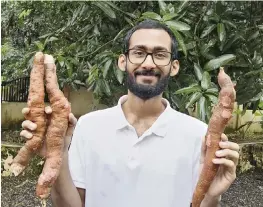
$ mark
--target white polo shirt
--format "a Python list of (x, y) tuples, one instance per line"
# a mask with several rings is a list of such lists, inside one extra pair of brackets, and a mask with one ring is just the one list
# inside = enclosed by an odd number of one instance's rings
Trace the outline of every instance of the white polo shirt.
[(139, 139), (135, 130), (127, 121), (122, 110), (121, 105), (127, 98), (127, 96), (121, 97), (117, 106), (110, 108), (89, 113), (83, 116), (79, 119), (74, 132), (69, 152), (69, 165), (72, 178), (76, 187), (86, 189), (86, 200), (85, 207), (189, 207), (191, 202), (193, 191), (196, 185), (199, 174), (199, 161), (201, 149), (201, 138), (206, 135), (207, 125), (195, 118), (176, 111), (171, 108), (169, 103), (165, 98), (163, 101), (166, 105), (166, 109), (151, 127)]

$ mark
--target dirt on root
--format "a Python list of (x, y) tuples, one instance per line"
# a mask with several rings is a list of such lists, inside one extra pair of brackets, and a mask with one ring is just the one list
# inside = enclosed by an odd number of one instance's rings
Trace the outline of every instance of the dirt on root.
[[(222, 200), (221, 205), (223, 207), (263, 207), (263, 171), (257, 171), (243, 174), (238, 176), (227, 192), (222, 196)], [(7, 177), (2, 177), (2, 184), (1, 207), (42, 207), (40, 200), (35, 196), (36, 179), (29, 178), (25, 176), (18, 177), (11, 176)], [(47, 201), (47, 207), (52, 207), (51, 200), (50, 197)]]

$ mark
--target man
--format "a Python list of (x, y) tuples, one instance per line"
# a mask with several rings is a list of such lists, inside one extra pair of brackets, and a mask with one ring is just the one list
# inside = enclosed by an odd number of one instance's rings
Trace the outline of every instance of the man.
[[(67, 131), (63, 162), (60, 174), (51, 192), (53, 206), (64, 207), (68, 206), (77, 207), (83, 206), (88, 207), (189, 207), (199, 174), (202, 168), (205, 150), (204, 137), (208, 126), (197, 119), (178, 112), (172, 109), (168, 101), (162, 98), (162, 93), (167, 85), (170, 77), (175, 76), (179, 70), (179, 63), (177, 59), (177, 45), (174, 35), (167, 27), (151, 20), (145, 20), (129, 31), (125, 39), (125, 50), (118, 60), (118, 67), (127, 73), (128, 94), (120, 98), (118, 105), (114, 107), (89, 113), (81, 117), (77, 122), (72, 139), (70, 140), (76, 120), (72, 113), (69, 118), (71, 125)], [(222, 134), (221, 150), (216, 153), (218, 157), (213, 163), (220, 165), (220, 170), (210, 187), (201, 205), (203, 207), (213, 207), (219, 204), (220, 197), (229, 187), (235, 179), (239, 148), (237, 144), (226, 140), (226, 136)], [(22, 126), (26, 129), (21, 132), (22, 136), (29, 138), (32, 136), (27, 129), (35, 130), (36, 126), (29, 121), (25, 121)], [(46, 113), (52, 113), (51, 107), (46, 107)], [(22, 113), (28, 113), (29, 109), (24, 109)], [(41, 155), (46, 154), (43, 149)]]

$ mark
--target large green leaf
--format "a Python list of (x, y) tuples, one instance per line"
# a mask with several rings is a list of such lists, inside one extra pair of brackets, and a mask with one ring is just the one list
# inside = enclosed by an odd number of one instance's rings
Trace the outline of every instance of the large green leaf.
[(193, 93), (190, 98), (188, 103), (186, 104), (186, 108), (189, 108), (190, 107), (197, 102), (202, 95), (202, 93), (200, 92), (195, 92), (197, 93)]
[(231, 21), (227, 20), (222, 20), (222, 23), (224, 23), (230, 26), (231, 28), (232, 26), (235, 30), (237, 28), (236, 24)]
[(218, 102), (218, 96), (213, 95), (206, 92), (203, 94), (207, 99), (209, 99), (212, 104), (213, 102), (213, 105), (216, 105)]
[(116, 17), (115, 13), (108, 4), (103, 3), (105, 2), (93, 1), (92, 4), (98, 7), (109, 17), (113, 19), (117, 18)]
[(111, 65), (112, 61), (112, 59), (110, 59), (105, 63), (103, 72), (103, 76), (105, 79), (107, 75)]
[(206, 104), (206, 98), (203, 96), (202, 95), (199, 99), (199, 101), (197, 103), (197, 113), (198, 119), (204, 122), (206, 122), (207, 107), (206, 106), (207, 102)]
[(204, 67), (204, 70), (209, 71), (214, 70), (220, 67), (225, 65), (236, 58), (236, 56), (232, 54), (227, 54), (223, 55), (215, 59), (213, 59), (206, 63)]
[(211, 95), (218, 96), (218, 89), (216, 88), (209, 88), (204, 92), (207, 94)]
[(176, 13), (172, 14), (165, 14), (163, 17), (163, 21), (167, 21), (172, 19), (177, 16), (179, 15)]
[(144, 17), (157, 20), (161, 20), (161, 16), (158, 14), (154, 12), (145, 12), (141, 15)]
[(200, 37), (201, 38), (203, 38), (210, 34), (216, 27), (216, 26), (217, 25), (213, 24), (211, 25), (210, 25), (204, 28), (204, 29)]
[(224, 23), (218, 23), (217, 26), (217, 31), (219, 39), (221, 42), (225, 40), (226, 36), (226, 32)]
[(206, 90), (207, 89), (210, 87), (211, 83), (211, 78), (210, 74), (206, 71), (205, 70), (202, 76), (201, 85), (202, 89)]
[(123, 82), (124, 74), (120, 69), (116, 68), (115, 68), (114, 72), (115, 70), (115, 75), (118, 81), (118, 82), (122, 84)]
[(203, 73), (202, 69), (199, 64), (195, 63), (194, 64), (194, 70), (195, 74), (199, 81), (203, 80), (202, 79), (202, 73)]
[(160, 9), (160, 13), (161, 15), (165, 15), (166, 13), (166, 7), (167, 7), (165, 2), (162, 0), (158, 0), (159, 7)]
[(170, 20), (172, 21), (167, 21), (165, 22), (168, 26), (173, 28), (178, 31), (187, 31), (191, 29), (191, 27), (187, 24), (183, 22), (174, 20)]
[(194, 92), (198, 92), (202, 90), (201, 89), (199, 85), (194, 85), (190, 86), (187, 87), (183, 88), (182, 88), (176, 91), (175, 94), (189, 94)]
[(187, 52), (186, 45), (185, 45), (183, 37), (181, 35), (174, 27), (170, 26), (170, 28), (173, 32), (175, 36), (177, 41), (178, 41), (179, 45), (180, 46), (182, 50), (185, 55), (186, 56), (187, 56)]

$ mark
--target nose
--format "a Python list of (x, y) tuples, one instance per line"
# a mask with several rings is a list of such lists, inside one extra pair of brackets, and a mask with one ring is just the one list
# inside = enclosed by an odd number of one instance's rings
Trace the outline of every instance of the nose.
[(147, 55), (146, 59), (145, 60), (141, 65), (141, 67), (147, 69), (151, 69), (156, 68), (156, 66), (154, 62), (153, 63), (153, 59), (151, 55)]

